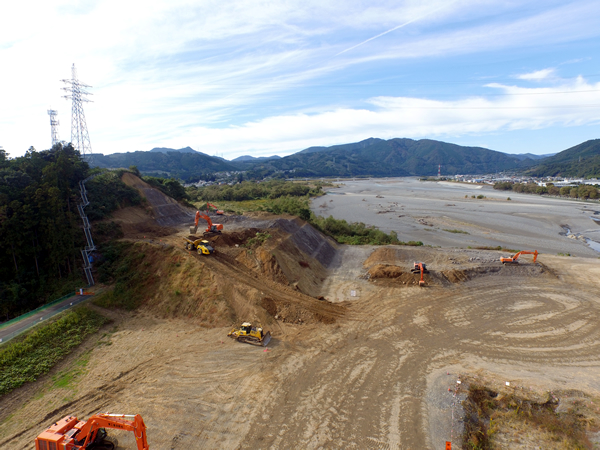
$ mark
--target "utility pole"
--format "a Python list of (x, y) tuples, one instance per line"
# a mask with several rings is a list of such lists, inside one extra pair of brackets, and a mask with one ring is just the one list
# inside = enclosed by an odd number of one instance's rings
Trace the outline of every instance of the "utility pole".
[(59, 142), (58, 132), (58, 128), (59, 122), (57, 118), (56, 119), (58, 112), (55, 110), (50, 109), (47, 111), (50, 117), (52, 147)]
[(92, 149), (82, 104), (91, 101), (84, 96), (92, 94), (85, 89), (92, 87), (82, 83), (77, 79), (77, 73), (74, 63), (72, 66), (72, 78), (60, 80), (68, 86), (61, 88), (68, 93), (62, 97), (68, 99), (72, 99), (71, 132), (71, 144), (79, 151), (83, 158), (90, 162), (92, 158)]

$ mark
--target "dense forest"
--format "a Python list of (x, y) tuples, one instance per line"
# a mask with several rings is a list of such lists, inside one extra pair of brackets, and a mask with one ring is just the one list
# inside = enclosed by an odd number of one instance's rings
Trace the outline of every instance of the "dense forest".
[(81, 279), (81, 257), (79, 251), (83, 244), (84, 235), (78, 225), (77, 203), (79, 194), (78, 183), (86, 177), (89, 171), (88, 164), (81, 160), (79, 153), (69, 145), (64, 147), (59, 144), (50, 150), (37, 152), (33, 147), (22, 157), (10, 159), (4, 151), (0, 151), (0, 312), (5, 319), (44, 303), (45, 297), (68, 279)]
[(86, 244), (77, 207), (80, 200), (79, 182), (92, 175), (97, 175), (86, 183), (90, 204), (85, 210), (90, 220), (102, 219), (121, 206), (140, 203), (141, 199), (137, 192), (120, 181), (120, 172), (92, 169), (81, 158), (79, 152), (70, 145), (58, 144), (49, 150), (37, 151), (31, 147), (23, 157), (9, 158), (5, 151), (0, 150), (0, 321), (6, 320), (28, 311), (86, 284), (83, 275), (80, 249)]
[(554, 176), (586, 178), (595, 178), (600, 177), (600, 139), (595, 139), (584, 142), (543, 160), (537, 165), (525, 173), (537, 177)]

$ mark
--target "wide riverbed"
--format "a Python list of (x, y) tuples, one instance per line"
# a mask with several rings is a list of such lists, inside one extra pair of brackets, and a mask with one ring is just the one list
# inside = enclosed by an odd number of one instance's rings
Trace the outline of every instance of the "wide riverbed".
[[(490, 186), (484, 186), (446, 182), (426, 182), (413, 178), (396, 178), (349, 181), (339, 182), (339, 187), (330, 189), (326, 196), (313, 200), (311, 209), (317, 214), (375, 226), (386, 232), (396, 231), (401, 241), (421, 241), (426, 245), (449, 247), (501, 246), (513, 249), (534, 250), (555, 255), (561, 253), (585, 257), (599, 257), (600, 253), (589, 246), (588, 241), (596, 248), (600, 247), (600, 203), (588, 202), (495, 190)], [(570, 229), (571, 237), (566, 236), (566, 229)], [(471, 198), (484, 195), (483, 199)]]

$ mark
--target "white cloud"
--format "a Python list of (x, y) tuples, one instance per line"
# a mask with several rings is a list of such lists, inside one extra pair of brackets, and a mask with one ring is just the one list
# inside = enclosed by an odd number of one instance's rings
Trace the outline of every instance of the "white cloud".
[(534, 81), (538, 81), (545, 80), (555, 75), (555, 68), (547, 68), (536, 71), (528, 73), (517, 75), (516, 78), (524, 80)]
[[(328, 96), (328, 86), (336, 83), (338, 76), (369, 68), (375, 72), (380, 62), (415, 60), (428, 62), (457, 55), (478, 55), (488, 52), (590, 38), (600, 33), (597, 23), (600, 5), (586, 0), (550, 1), (542, 8), (534, 1), (458, 0), (449, 4), (448, 0), (374, 0), (367, 5), (361, 1), (310, 0), (300, 3), (287, 0), (236, 0), (230, 3), (213, 0), (132, 1), (98, 0), (84, 4), (73, 0), (29, 1), (0, 3), (0, 102), (0, 142), (13, 156), (23, 153), (29, 145), (47, 149), (50, 137), (48, 107), (58, 108), (62, 139), (69, 139), (70, 104), (61, 98), (60, 79), (69, 77), (71, 63), (76, 62), (81, 80), (93, 86), (93, 103), (84, 106), (94, 150), (102, 153), (207, 142), (208, 151), (247, 153), (249, 149), (288, 152), (310, 145), (348, 142), (365, 137), (425, 136), (425, 132), (459, 134), (480, 126), (454, 120), (441, 110), (414, 109), (432, 100), (380, 97), (364, 102), (374, 94), (358, 90), (342, 100)], [(417, 17), (422, 17), (407, 27), (395, 30), (334, 58), (336, 54)], [(487, 119), (480, 129), (499, 129), (495, 122), (516, 124), (507, 115)], [(310, 100), (304, 98), (306, 84), (314, 84)], [(413, 104), (413, 113), (406, 117), (401, 110)], [(477, 115), (470, 115), (467, 119), (477, 122)], [(526, 5), (526, 14), (517, 3)]]
[(368, 100), (375, 109), (338, 109), (317, 114), (297, 114), (270, 117), (235, 127), (213, 128), (197, 127), (174, 139), (176, 146), (183, 146), (190, 142), (202, 142), (200, 150), (210, 154), (227, 149), (224, 156), (232, 158), (246, 153), (252, 148), (256, 155), (287, 154), (315, 145), (332, 145), (357, 141), (370, 137), (390, 138), (397, 137), (426, 138), (443, 138), (490, 133), (505, 130), (538, 129), (555, 126), (570, 126), (596, 124), (600, 123), (600, 83), (590, 84), (579, 77), (571, 83), (551, 88), (526, 88), (496, 84), (488, 85), (505, 95), (493, 98), (477, 97), (454, 101), (441, 101), (404, 97), (379, 97)]

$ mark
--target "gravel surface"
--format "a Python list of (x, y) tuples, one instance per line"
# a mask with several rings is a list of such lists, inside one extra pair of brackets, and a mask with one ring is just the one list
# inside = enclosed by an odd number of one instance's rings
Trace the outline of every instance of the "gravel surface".
[[(402, 241), (419, 240), (428, 245), (447, 247), (501, 246), (512, 249), (529, 249), (551, 254), (568, 253), (575, 256), (600, 257), (600, 252), (592, 250), (585, 239), (592, 240), (591, 244), (600, 247), (600, 223), (594, 219), (600, 219), (600, 204), (596, 202), (587, 202), (494, 190), (489, 186), (483, 186), (445, 182), (422, 182), (414, 178), (398, 178), (385, 180), (344, 181), (339, 188), (330, 189), (326, 196), (313, 200), (312, 209), (317, 215), (330, 216), (352, 222), (361, 222), (375, 226), (386, 232), (396, 231)], [(485, 195), (484, 199), (470, 198), (474, 196)], [(570, 239), (566, 235), (568, 228), (571, 233)]]

